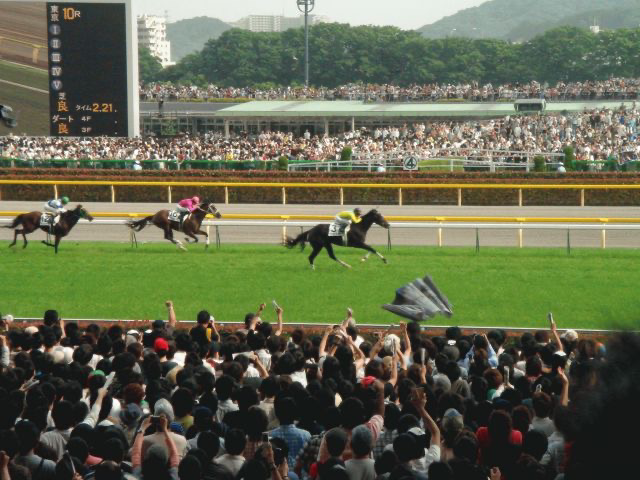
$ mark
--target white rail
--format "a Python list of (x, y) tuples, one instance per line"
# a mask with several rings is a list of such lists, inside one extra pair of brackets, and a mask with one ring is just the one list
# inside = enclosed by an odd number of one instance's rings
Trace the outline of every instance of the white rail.
[[(516, 246), (520, 248), (524, 247), (523, 230), (561, 230), (567, 232), (567, 251), (571, 249), (571, 237), (570, 232), (575, 230), (586, 231), (600, 231), (600, 247), (605, 249), (607, 242), (607, 231), (627, 231), (640, 230), (640, 224), (579, 223), (526, 223), (508, 222), (502, 223), (474, 222), (390, 222), (391, 230), (398, 229), (437, 229), (437, 247), (443, 247), (443, 234), (444, 229), (455, 230), (476, 230), (476, 249), (480, 248), (479, 230), (517, 230), (517, 241)], [(282, 229), (283, 240), (287, 234), (287, 227), (311, 227), (324, 222), (312, 221), (254, 220), (205, 220), (202, 225), (206, 227), (208, 234), (211, 226), (216, 227), (216, 244), (220, 244), (218, 228), (223, 227), (273, 227)], [(103, 226), (125, 226), (132, 220), (128, 219), (117, 219), (95, 220), (91, 222), (81, 219), (79, 224)], [(0, 217), (0, 225), (6, 225), (11, 223), (12, 219)], [(132, 230), (128, 229), (130, 233), (130, 240), (134, 242), (134, 235)], [(389, 248), (391, 244), (391, 233), (389, 233)]]

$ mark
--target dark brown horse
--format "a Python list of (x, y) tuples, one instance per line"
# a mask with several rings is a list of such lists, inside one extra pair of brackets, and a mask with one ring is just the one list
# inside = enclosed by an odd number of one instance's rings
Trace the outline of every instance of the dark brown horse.
[[(52, 229), (50, 225), (40, 225), (42, 212), (38, 211), (34, 211), (17, 216), (13, 221), (11, 225), (4, 227), (14, 229), (14, 240), (8, 247), (13, 247), (16, 243), (18, 234), (22, 234), (24, 240), (23, 249), (28, 245), (26, 236), (39, 228), (49, 234), (54, 236), (54, 244), (47, 241), (42, 241), (45, 245), (50, 246), (55, 248), (55, 253), (58, 254), (58, 246), (62, 237), (67, 236), (71, 229), (76, 225), (80, 218), (84, 218), (92, 222), (93, 218), (80, 204), (75, 209), (67, 211), (61, 214), (58, 222)], [(21, 226), (23, 228), (15, 228)]]
[(183, 221), (181, 227), (180, 222), (169, 219), (169, 210), (162, 210), (151, 216), (149, 216), (137, 221), (133, 221), (128, 224), (130, 228), (137, 232), (141, 231), (149, 222), (153, 224), (164, 231), (164, 238), (175, 244), (181, 249), (187, 251), (181, 242), (173, 237), (173, 230), (181, 231), (186, 235), (185, 239), (188, 243), (192, 238), (197, 244), (198, 240), (197, 235), (204, 235), (206, 238), (206, 249), (209, 245), (209, 237), (206, 231), (201, 230), (201, 224), (207, 214), (211, 214), (216, 218), (221, 218), (221, 215), (213, 204), (209, 202), (201, 202), (191, 214), (190, 216)]
[[(333, 245), (345, 246), (341, 235), (337, 236), (329, 236), (329, 224), (319, 224), (307, 231), (302, 233), (295, 238), (287, 237), (285, 244), (288, 248), (292, 248), (299, 244), (303, 250), (306, 242), (308, 242), (312, 245), (313, 250), (309, 257), (309, 261), (313, 270), (315, 269), (314, 262), (315, 258), (324, 247), (331, 258), (347, 268), (352, 267), (336, 257), (333, 250)], [(372, 224), (377, 224), (385, 228), (389, 228), (389, 224), (382, 215), (375, 209), (373, 209), (361, 217), (361, 222), (352, 224), (347, 235), (347, 246), (350, 247), (363, 249), (369, 252), (361, 259), (365, 262), (371, 253), (373, 253), (380, 257), (383, 262), (387, 263), (387, 259), (369, 245), (365, 243), (367, 233)]]

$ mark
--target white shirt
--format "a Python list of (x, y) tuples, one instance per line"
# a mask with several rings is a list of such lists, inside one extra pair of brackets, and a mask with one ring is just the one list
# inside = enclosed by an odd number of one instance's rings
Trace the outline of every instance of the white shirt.
[(214, 462), (223, 466), (230, 470), (235, 477), (244, 463), (246, 459), (241, 455), (237, 455), (225, 454), (213, 460)]

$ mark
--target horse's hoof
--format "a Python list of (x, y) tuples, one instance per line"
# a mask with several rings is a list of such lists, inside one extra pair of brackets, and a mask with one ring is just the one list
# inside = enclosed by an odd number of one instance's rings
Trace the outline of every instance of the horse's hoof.
[(385, 258), (382, 259), (382, 260), (384, 264), (388, 264), (388, 260)]
[(315, 265), (312, 264), (311, 266), (311, 270), (314, 271), (315, 271)]
[(366, 262), (367, 259), (363, 257), (361, 260), (361, 262), (364, 262), (362, 263)]

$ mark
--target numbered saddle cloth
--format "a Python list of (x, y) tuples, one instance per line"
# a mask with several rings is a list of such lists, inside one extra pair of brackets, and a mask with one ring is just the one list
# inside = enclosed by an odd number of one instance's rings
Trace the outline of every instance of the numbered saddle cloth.
[(181, 212), (180, 212), (177, 210), (171, 210), (168, 217), (170, 221), (174, 221), (179, 222), (181, 217)]
[(344, 233), (344, 229), (349, 225), (345, 225), (338, 222), (333, 222), (331, 225), (330, 223), (328, 235), (331, 237), (342, 236)]
[(43, 212), (40, 219), (40, 226), (51, 226), (53, 221), (54, 215), (53, 215), (49, 213)]

